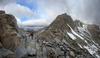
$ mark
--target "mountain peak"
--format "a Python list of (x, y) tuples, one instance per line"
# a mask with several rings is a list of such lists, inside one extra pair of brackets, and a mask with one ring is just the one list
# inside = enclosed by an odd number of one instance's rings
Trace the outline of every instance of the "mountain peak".
[(70, 16), (65, 13), (64, 14), (58, 15), (56, 19), (50, 24), (49, 29), (54, 29), (67, 30), (65, 29), (69, 30), (69, 29), (68, 25), (72, 27), (73, 29), (74, 27), (74, 22), (72, 18), (70, 17), (72, 16)]

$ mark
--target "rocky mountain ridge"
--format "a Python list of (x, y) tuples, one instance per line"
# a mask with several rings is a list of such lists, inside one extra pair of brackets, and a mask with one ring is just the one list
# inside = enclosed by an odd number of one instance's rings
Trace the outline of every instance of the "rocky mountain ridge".
[[(94, 34), (93, 36), (91, 31), (90, 30), (90, 29), (94, 29), (94, 27), (88, 27), (91, 25), (85, 24), (84, 24), (78, 20), (73, 21), (71, 17), (70, 16), (66, 14), (61, 14), (63, 15), (59, 15), (48, 27), (38, 31), (33, 34), (32, 38), (35, 45), (35, 47), (33, 47), (33, 52), (35, 49), (36, 53), (32, 53), (36, 55), (38, 54), (39, 55), (35, 57), (40, 58), (58, 58), (56, 57), (61, 58), (69, 58), (67, 57), (72, 58), (99, 58), (100, 54), (99, 53), (100, 49), (99, 51), (99, 42), (94, 41), (93, 39), (97, 39), (95, 38), (93, 38)], [(96, 29), (93, 31), (97, 34), (95, 31), (96, 30), (98, 29)], [(99, 40), (99, 37), (97, 38)], [(93, 26), (92, 24), (91, 26)]]
[[(71, 18), (72, 17), (66, 14), (61, 14), (63, 15), (58, 15), (57, 17), (49, 26), (37, 31), (27, 31), (22, 29), (18, 29), (16, 28), (13, 30), (18, 30), (17, 34), (21, 36), (20, 41), (21, 41), (20, 45), (16, 47), (15, 51), (16, 56), (14, 57), (19, 58), (100, 58), (100, 42), (99, 44), (100, 38), (99, 40), (100, 36), (100, 30), (99, 26), (95, 25), (91, 25), (85, 24), (79, 21), (80, 20), (75, 20), (75, 21)], [(11, 30), (12, 30), (13, 29), (8, 28)], [(8, 38), (6, 37), (6, 39), (10, 39)], [(0, 21), (0, 22), (4, 22), (2, 21)], [(2, 13), (1, 11), (0, 14)], [(15, 25), (17, 26), (16, 23)], [(12, 33), (11, 31), (9, 32)], [(12, 18), (11, 20), (13, 20)], [(1, 34), (0, 36), (2, 36)], [(7, 56), (6, 54), (5, 56)], [(16, 37), (15, 38), (16, 40)]]

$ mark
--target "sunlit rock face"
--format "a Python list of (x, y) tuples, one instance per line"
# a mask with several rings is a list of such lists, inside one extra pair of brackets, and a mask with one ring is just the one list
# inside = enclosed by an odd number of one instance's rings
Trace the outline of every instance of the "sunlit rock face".
[[(8, 50), (7, 49), (10, 51), (13, 51), (14, 52), (19, 45), (20, 43), (20, 37), (18, 35), (18, 29), (17, 22), (14, 16), (9, 14), (6, 14), (5, 11), (0, 11), (0, 47), (1, 47), (0, 51), (1, 49), (2, 51), (1, 50), (0, 53), (3, 53), (1, 54), (0, 55), (0, 56), (4, 53)], [(5, 49), (2, 50), (3, 47)], [(10, 53), (6, 52), (9, 53), (7, 55)], [(5, 55), (6, 57), (6, 54)], [(10, 57), (10, 56), (9, 55), (9, 57)]]

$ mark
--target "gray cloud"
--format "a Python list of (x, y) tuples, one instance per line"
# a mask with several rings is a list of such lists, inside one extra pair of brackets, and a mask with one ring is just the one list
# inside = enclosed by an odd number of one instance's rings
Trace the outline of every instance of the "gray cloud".
[(85, 11), (84, 16), (88, 18), (90, 21), (93, 20), (93, 23), (98, 24), (100, 25), (100, 0), (85, 0), (84, 4), (85, 2), (85, 9), (84, 7)]
[(68, 10), (69, 10), (71, 15), (74, 16), (76, 16), (74, 17), (84, 22), (89, 23), (99, 24), (100, 26), (100, 0), (72, 0), (74, 1), (70, 0), (67, 0), (68, 4), (68, 8), (69, 6)]
[(50, 18), (51, 19), (53, 19), (58, 15), (66, 12), (71, 15), (74, 19), (78, 19), (86, 23), (94, 23), (98, 24), (96, 23), (100, 24), (100, 18), (99, 20), (100, 14), (99, 10), (100, 12), (100, 6), (99, 8), (100, 2), (100, 0), (37, 0), (39, 5), (43, 8), (41, 9), (45, 9), (43, 10), (46, 11)]
[(8, 4), (12, 3), (16, 3), (16, 0), (0, 0), (0, 9), (4, 9), (4, 7)]
[(17, 1), (15, 0), (0, 0), (0, 6), (6, 5), (10, 3), (15, 3)]

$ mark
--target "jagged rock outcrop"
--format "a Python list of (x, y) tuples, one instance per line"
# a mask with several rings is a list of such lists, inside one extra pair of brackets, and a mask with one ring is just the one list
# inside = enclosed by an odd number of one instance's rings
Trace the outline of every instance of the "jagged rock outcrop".
[[(2, 50), (4, 47), (4, 50), (5, 51), (0, 51), (0, 53), (3, 53), (1, 54), (0, 55), (1, 57), (2, 55), (2, 54), (6, 52), (5, 48), (6, 49), (8, 49), (10, 51), (15, 52), (16, 48), (19, 46), (20, 42), (20, 37), (18, 35), (18, 29), (17, 22), (14, 16), (9, 14), (6, 14), (5, 11), (0, 11), (0, 50)], [(8, 52), (8, 54), (9, 54), (9, 53)], [(6, 56), (6, 55), (5, 54), (5, 56)]]
[(76, 20), (74, 21), (75, 27), (83, 27), (83, 23), (79, 20)]
[(100, 27), (98, 25), (92, 24), (94, 25), (88, 25), (87, 28), (91, 34), (94, 41), (95, 42), (99, 44), (100, 47)]
[[(71, 18), (71, 16), (68, 15), (66, 13), (58, 16), (57, 17), (50, 25), (48, 29), (55, 30), (58, 29), (58, 30), (60, 29), (62, 31), (64, 32), (67, 29), (67, 31), (70, 31), (69, 26), (71, 26), (74, 30), (75, 25), (73, 19)], [(68, 26), (68, 25), (70, 25)]]

